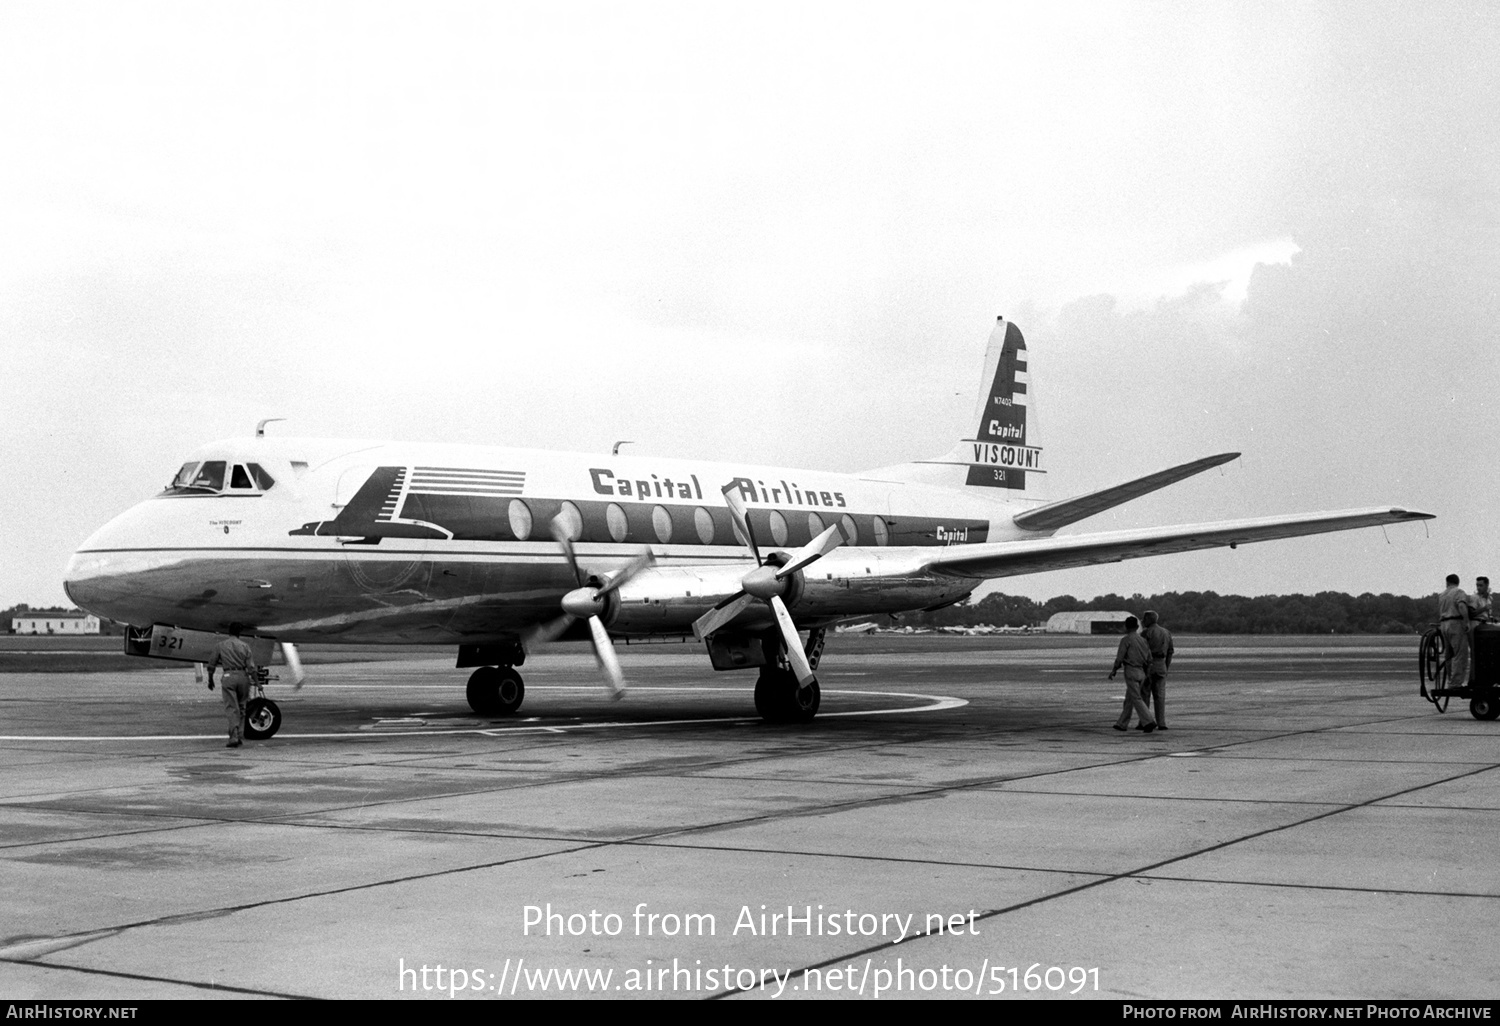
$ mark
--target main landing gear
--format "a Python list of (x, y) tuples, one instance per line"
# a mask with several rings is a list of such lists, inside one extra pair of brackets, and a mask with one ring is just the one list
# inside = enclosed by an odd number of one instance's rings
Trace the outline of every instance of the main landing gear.
[(481, 666), (472, 673), (467, 684), (467, 699), (474, 712), (483, 716), (507, 716), (516, 713), (523, 702), (525, 691), (521, 675), (512, 666)]
[(757, 713), (768, 723), (808, 723), (815, 717), (820, 705), (820, 689), (816, 680), (801, 688), (792, 672), (778, 667), (767, 666), (762, 668), (755, 687), (755, 705)]
[[(768, 649), (776, 642), (779, 655), (774, 662), (762, 667), (755, 687), (755, 706), (758, 714), (768, 723), (809, 723), (816, 715), (821, 703), (820, 687), (815, 679), (800, 687), (795, 674), (787, 664), (784, 651), (780, 651), (780, 633), (773, 632), (764, 639)], [(824, 629), (817, 629), (810, 632), (804, 651), (810, 667), (815, 670), (820, 660), (825, 638)]]

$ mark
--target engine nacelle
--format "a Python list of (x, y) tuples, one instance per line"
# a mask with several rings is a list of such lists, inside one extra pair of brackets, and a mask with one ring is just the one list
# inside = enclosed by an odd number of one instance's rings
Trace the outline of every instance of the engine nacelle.
[[(914, 555), (868, 548), (835, 550), (793, 575), (782, 597), (790, 613), (799, 620), (833, 618), (918, 608), (963, 598), (979, 583), (975, 580), (924, 573)], [(612, 594), (602, 620), (614, 635), (691, 634), (693, 622), (714, 607), (744, 590), (745, 577), (757, 569), (744, 560), (731, 563), (683, 566), (656, 566), (643, 570)], [(728, 625), (738, 632), (774, 628), (774, 615), (766, 602), (754, 601)]]

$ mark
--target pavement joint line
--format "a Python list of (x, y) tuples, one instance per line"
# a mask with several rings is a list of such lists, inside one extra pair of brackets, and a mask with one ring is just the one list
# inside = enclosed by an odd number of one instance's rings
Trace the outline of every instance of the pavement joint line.
[(730, 845), (697, 845), (649, 840), (616, 842), (621, 845), (672, 849), (687, 852), (712, 851), (756, 855), (792, 855), (812, 858), (912, 865), (934, 866), (959, 869), (978, 869), (1051, 875), (1104, 878), (1110, 875), (1097, 870), (1075, 869), (1062, 869), (1046, 866), (1035, 866), (918, 858), (907, 856), (882, 855), (804, 850), (783, 848), (761, 848)]
[[(580, 845), (563, 851), (537, 853), (466, 866), (461, 866), (305, 893), (158, 917), (48, 938), (38, 937), (24, 942), (29, 945), (50, 941), (59, 942), (75, 937), (83, 938), (75, 946), (81, 946), (96, 940), (116, 936), (126, 931), (157, 926), (168, 926), (210, 918), (215, 918), (266, 907), (351, 893), (383, 887), (516, 864), (561, 854), (568, 854), (608, 846), (604, 843), (595, 842)], [(47, 964), (25, 959), (16, 959), (0, 955), (0, 961), (11, 961), (29, 965)]]
[[(1153, 870), (1178, 863), (1268, 835), (1292, 829), (1358, 809), (1392, 797), (1414, 792), (1486, 771), (1482, 770), (1468, 771), (1446, 779), (1412, 786), (1381, 797), (1347, 805), (1294, 822), (1266, 828), (1140, 867), (1091, 881), (1054, 893), (973, 915), (972, 921), (987, 920), (1037, 905), (1100, 887), (1113, 882), (1134, 878), (1155, 879), (1145, 875)], [(826, 968), (893, 948), (897, 942), (888, 941), (792, 970), (792, 974), (805, 975), (809, 970)], [(743, 988), (733, 988), (708, 996), (705, 1000), (718, 1000), (746, 992)], [(923, 934), (907, 940), (921, 940)]]
[[(641, 834), (631, 837), (583, 843), (574, 848), (466, 866), (366, 883), (349, 887), (289, 896), (194, 913), (155, 918), (106, 929), (117, 931), (153, 925), (165, 925), (175, 920), (194, 919), (211, 914), (223, 915), (271, 905), (280, 904), (391, 885), (489, 868), (622, 844), (627, 845), (645, 842), (657, 837), (670, 837), (767, 821), (777, 818), (795, 818), (845, 810), (865, 805), (883, 804), (896, 800), (907, 800), (912, 797), (941, 794), (949, 791), (969, 789), (970, 784), (926, 789), (913, 795), (888, 796), (833, 803), (788, 813), (763, 815), (713, 824), (703, 824), (690, 828), (675, 828)], [(323, 825), (285, 822), (286, 816), (280, 820), (254, 819), (228, 819), (215, 822), (239, 822), (255, 824), (280, 821), (282, 825), (318, 827)], [(403, 832), (442, 834), (442, 831), (398, 831)], [(391, 803), (372, 803), (376, 805), (395, 804), (414, 799), (402, 799)], [(355, 824), (356, 828), (379, 830), (390, 829), (377, 826), (363, 828)], [(370, 807), (363, 805), (344, 808), (336, 811)], [(87, 931), (92, 935), (103, 931)], [(179, 829), (189, 828), (185, 825)]]
[[(367, 802), (350, 805), (336, 805), (310, 812), (286, 813), (265, 817), (248, 817), (200, 815), (196, 818), (215, 823), (275, 823), (294, 816), (320, 815), (415, 802), (468, 797), (564, 783), (587, 782), (603, 779), (633, 778), (661, 774), (661, 766), (649, 766), (634, 770), (596, 770), (563, 778), (526, 781), (512, 781), (501, 785), (415, 796), (404, 796), (377, 802)], [(0, 809), (11, 807), (40, 811), (61, 811), (105, 815), (165, 816), (180, 819), (180, 814), (162, 813), (151, 810), (60, 809), (56, 806), (22, 801), (0, 801)], [(725, 759), (692, 769), (698, 771), (731, 766), (743, 761), (755, 761), (783, 757), (781, 753), (768, 754), (756, 753), (750, 756)], [(841, 747), (819, 749), (822, 753), (851, 751), (881, 742), (859, 742)], [(110, 788), (92, 788), (77, 792), (42, 792), (53, 794), (92, 794), (118, 790), (132, 785), (121, 785)], [(674, 776), (686, 775), (678, 771)]]
[(1013, 777), (1009, 776), (954, 784), (930, 786), (898, 794), (844, 800), (784, 813), (764, 813), (712, 824), (706, 824), (638, 835), (634, 838), (622, 839), (619, 844), (665, 836), (680, 836), (732, 828), (773, 821), (782, 818), (796, 818), (848, 811), (853, 809), (935, 797), (956, 791), (973, 790), (987, 785), (1014, 779), (1029, 779), (1102, 766), (1120, 766), (1119, 761), (1061, 770), (1050, 770)]
[(1192, 795), (1156, 795), (1087, 791), (1052, 791), (1036, 789), (1006, 788), (999, 793), (1054, 797), (1091, 798), (1138, 801), (1183, 802), (1201, 802), (1205, 803), (1280, 806), (1321, 806), (1325, 807), (1339, 805), (1338, 801), (1299, 799), (1234, 798), (1211, 795), (1196, 796)]
[(169, 977), (141, 974), (25, 959), (17, 959), (0, 956), (0, 963), (8, 963), (33, 968), (43, 968), (63, 972), (71, 972), (148, 982), (173, 984), (202, 990), (297, 1000), (316, 1000), (316, 996), (256, 989), (216, 983), (186, 980)]
[(0, 845), (0, 851), (11, 852), (20, 849), (86, 841), (108, 840), (157, 833), (167, 833), (207, 826), (222, 825), (222, 821), (202, 819), (193, 822), (147, 827), (135, 830), (124, 830), (116, 832), (84, 835), (75, 837), (63, 837), (34, 841)]
[[(381, 802), (331, 808), (267, 818), (216, 817), (206, 816), (193, 817), (195, 822), (118, 833), (56, 839), (0, 846), (0, 850), (78, 843), (82, 841), (132, 836), (156, 832), (163, 833), (230, 824), (273, 824), (318, 829), (351, 829), (367, 831), (495, 838), (576, 841), (588, 844), (596, 843), (627, 844), (637, 843), (648, 844), (658, 836), (682, 835), (728, 828), (779, 818), (775, 815), (758, 816), (743, 820), (698, 825), (686, 828), (676, 828), (664, 835), (653, 833), (599, 843), (596, 839), (521, 833), (493, 833), (462, 831), (421, 830), (377, 824), (360, 824), (307, 822), (311, 817), (418, 801), (426, 801), (507, 791), (526, 786), (544, 786), (622, 776), (618, 773), (600, 772), (561, 780), (550, 780), (432, 796), (407, 797)], [(876, 805), (916, 797), (923, 797), (961, 790), (978, 790), (1023, 780), (1029, 780), (1092, 769), (1114, 767), (1156, 756), (1152, 753), (1142, 753), (1133, 760), (1129, 758), (1108, 762), (1043, 771), (1032, 774), (968, 781), (889, 794), (822, 806), (781, 814), (785, 818), (798, 817), (841, 811), (865, 805)], [(1312, 801), (1299, 799), (1270, 802), (1265, 800), (1182, 796), (1136, 796), (1087, 792), (1063, 792), (1010, 789), (1007, 793), (1160, 800), (1176, 801), (1240, 802), (1248, 804), (1298, 805), (1334, 805), (1338, 803)], [(786, 757), (777, 753), (752, 756), (748, 759), (723, 760), (716, 768)], [(166, 815), (172, 818), (182, 818), (168, 814), (141, 812), (126, 813), (88, 809), (64, 811), (103, 815)], [(884, 741), (873, 741), (848, 746), (845, 750), (890, 745)], [(851, 786), (862, 782), (835, 781), (799, 781)], [(865, 786), (899, 787), (903, 785), (876, 781)], [(660, 770), (653, 768), (630, 776), (648, 776)], [(8, 803), (20, 808), (35, 808), (24, 803)], [(1491, 765), (1472, 772), (1484, 772), (1498, 767)], [(705, 777), (704, 779), (743, 779), (736, 777)], [(895, 744), (924, 743), (904, 740)], [(44, 811), (57, 811), (51, 807), (42, 807)], [(1408, 793), (1418, 787), (1395, 794)]]
[(1221, 879), (1202, 877), (1189, 877), (1146, 875), (1138, 875), (1137, 879), (1166, 882), (1253, 887), (1269, 889), (1285, 889), (1421, 897), (1434, 897), (1491, 900), (1500, 900), (1500, 893), (1423, 890), (1408, 888), (1376, 887), (1357, 887), (1345, 885), (1301, 883), (1280, 883), (1243, 879)]
[[(641, 846), (667, 848), (691, 852), (710, 851), (755, 855), (776, 855), (835, 860), (918, 865), (960, 869), (981, 869), (999, 872), (1101, 878), (1112, 875), (1095, 870), (1062, 869), (1055, 867), (916, 858), (908, 856), (886, 856), (781, 848), (761, 848), (721, 845), (694, 845), (647, 841), (639, 842)], [(1384, 887), (1356, 887), (1345, 885), (1294, 883), (1279, 883), (1242, 879), (1132, 874), (1132, 878), (1151, 881), (1236, 886), (1419, 896), (1491, 899), (1500, 900), (1500, 893), (1437, 891)]]

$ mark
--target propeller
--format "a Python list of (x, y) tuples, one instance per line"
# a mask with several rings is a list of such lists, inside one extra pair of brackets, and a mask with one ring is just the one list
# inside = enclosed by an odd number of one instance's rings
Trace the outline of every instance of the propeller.
[(560, 514), (551, 524), (551, 534), (558, 543), (579, 586), (565, 595), (561, 602), (563, 613), (560, 617), (536, 627), (523, 636), (523, 647), (530, 650), (555, 640), (579, 619), (587, 619), (596, 660), (606, 675), (613, 699), (622, 697), (626, 686), (620, 665), (602, 618), (607, 611), (608, 597), (641, 571), (654, 563), (654, 557), (648, 548), (622, 569), (606, 577), (602, 583), (585, 575), (577, 560), (573, 545), (571, 524)]
[(742, 590), (700, 617), (693, 625), (695, 637), (700, 641), (730, 622), (757, 601), (765, 602), (771, 609), (785, 644), (786, 655), (801, 688), (813, 683), (814, 675), (804, 653), (800, 637), (784, 602), (784, 597), (792, 587), (795, 574), (842, 544), (846, 540), (839, 524), (832, 524), (805, 545), (794, 551), (779, 565), (762, 560), (747, 514), (743, 498), (734, 484), (722, 489), (735, 526), (758, 565), (741, 579)]

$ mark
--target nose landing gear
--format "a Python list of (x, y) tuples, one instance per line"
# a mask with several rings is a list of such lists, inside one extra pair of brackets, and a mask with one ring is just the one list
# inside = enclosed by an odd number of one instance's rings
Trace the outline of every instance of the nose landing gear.
[(269, 670), (263, 667), (257, 671), (257, 677), (251, 681), (252, 697), (246, 703), (244, 723), (244, 735), (249, 740), (267, 740), (276, 734), (282, 724), (282, 714), (276, 702), (264, 696), (264, 687), (269, 677)]

